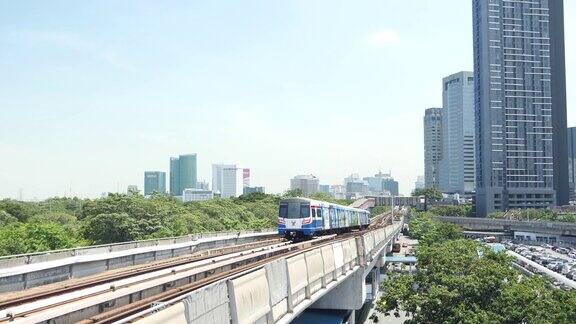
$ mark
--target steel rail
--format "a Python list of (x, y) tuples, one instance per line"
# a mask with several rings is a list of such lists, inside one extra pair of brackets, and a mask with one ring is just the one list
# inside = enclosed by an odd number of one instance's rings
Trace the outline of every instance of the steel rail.
[[(237, 275), (244, 272), (251, 272), (257, 270), (268, 263), (276, 260), (307, 252), (307, 251), (330, 244), (347, 240), (360, 235), (365, 232), (353, 232), (336, 236), (336, 239), (328, 242), (320, 241), (319, 244), (302, 247), (298, 246), (295, 250), (290, 250), (284, 253), (263, 259), (256, 262), (247, 264), (231, 270), (217, 274), (163, 293), (108, 311), (79, 322), (77, 324), (88, 324), (97, 323), (101, 324), (110, 323), (114, 323), (149, 308), (151, 304), (174, 299), (193, 291), (223, 279)], [(302, 244), (310, 243), (310, 241), (299, 243)], [(121, 323), (130, 323), (125, 321)]]
[[(18, 294), (13, 298), (8, 298), (0, 302), (1, 309), (5, 311), (10, 309), (10, 307), (16, 307), (40, 300), (96, 286), (119, 281), (140, 275), (149, 274), (174, 267), (190, 264), (190, 268), (169, 272), (172, 274), (193, 269), (206, 264), (195, 265), (194, 263), (216, 258), (221, 258), (220, 262), (230, 259), (238, 257), (233, 255), (225, 259), (226, 255), (241, 254), (248, 251), (252, 253), (260, 252), (265, 250), (271, 246), (280, 246), (288, 244), (288, 242), (281, 243), (283, 239), (269, 240), (249, 243), (237, 246), (227, 247), (207, 250), (198, 252), (199, 255), (180, 257), (176, 260), (163, 260), (159, 263), (149, 264), (143, 266), (132, 266), (130, 271), (124, 271), (117, 273), (118, 268), (112, 273), (90, 277), (86, 281), (75, 284), (68, 282), (64, 285), (58, 283), (54, 286), (48, 289), (36, 290), (27, 294)], [(0, 318), (0, 323), (31, 313), (27, 312), (26, 314), (20, 313), (5, 317)], [(35, 312), (48, 308), (57, 306), (55, 303), (50, 305), (30, 311)], [(103, 290), (97, 293), (85, 297), (92, 297), (110, 290)], [(110, 288), (118, 289), (124, 287), (121, 285), (117, 286), (111, 285)], [(71, 302), (79, 298), (75, 298), (65, 302)], [(213, 253), (216, 249), (219, 252)], [(139, 281), (137, 281), (130, 284), (135, 284)]]

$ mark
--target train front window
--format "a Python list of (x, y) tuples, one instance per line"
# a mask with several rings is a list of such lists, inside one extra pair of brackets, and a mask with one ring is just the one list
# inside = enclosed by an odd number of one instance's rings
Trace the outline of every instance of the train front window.
[(306, 218), (310, 216), (310, 205), (304, 204), (302, 204), (301, 207), (301, 218)]
[(304, 204), (296, 202), (289, 202), (279, 205), (279, 217), (282, 218), (291, 219), (306, 218), (310, 216), (310, 204)]
[(288, 205), (280, 205), (279, 210), (279, 217), (282, 218), (287, 218), (288, 212)]
[[(290, 219), (295, 219), (300, 218), (300, 203), (294, 202), (290, 202), (285, 205), (281, 205), (281, 216), (279, 217)], [(286, 207), (284, 212), (282, 212), (282, 206)]]

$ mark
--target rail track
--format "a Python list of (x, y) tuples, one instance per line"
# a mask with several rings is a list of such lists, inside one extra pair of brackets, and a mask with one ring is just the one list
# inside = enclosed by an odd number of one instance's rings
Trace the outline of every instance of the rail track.
[(220, 280), (237, 275), (244, 272), (256, 270), (261, 267), (270, 262), (282, 258), (286, 258), (291, 256), (297, 254), (329, 244), (344, 241), (352, 237), (360, 235), (366, 231), (359, 232), (357, 231), (344, 234), (323, 236), (314, 240), (298, 243), (296, 249), (236, 268), (179, 288), (177, 291), (171, 291), (151, 297), (146, 300), (142, 300), (137, 303), (132, 304), (94, 316), (88, 319), (78, 322), (78, 324), (105, 323), (114, 323), (123, 319), (132, 317), (127, 321), (120, 321), (123, 323), (129, 323), (141, 318), (133, 315), (149, 308), (151, 304), (155, 304), (168, 301)]
[(127, 286), (148, 281), (168, 274), (173, 275), (199, 267), (212, 264), (216, 261), (225, 262), (236, 257), (258, 253), (276, 247), (288, 246), (290, 243), (280, 238), (250, 243), (240, 245), (207, 250), (190, 255), (113, 270), (101, 274), (79, 279), (71, 279), (67, 281), (34, 288), (20, 292), (7, 293), (0, 295), (0, 323), (9, 322), (16, 322), (21, 319), (27, 319), (32, 314), (58, 307), (67, 303), (94, 297), (112, 291), (116, 291)]
[[(262, 265), (276, 258), (288, 256), (316, 246), (322, 242), (333, 243), (335, 235), (321, 237), (310, 241), (295, 244), (284, 242), (269, 245), (245, 251), (215, 256), (204, 257), (200, 260), (190, 261), (177, 265), (162, 265), (160, 270), (156, 268), (143, 270), (137, 274), (131, 273), (122, 275), (126, 278), (113, 280), (110, 277), (95, 279), (79, 288), (68, 283), (63, 287), (51, 289), (42, 294), (30, 293), (3, 301), (5, 305), (12, 305), (0, 310), (0, 323), (26, 323), (53, 320), (57, 322), (76, 322), (89, 318), (85, 323), (107, 323), (126, 316), (148, 307), (152, 303), (162, 301), (201, 287), (215, 281)], [(75, 312), (79, 314), (66, 319), (62, 317)], [(342, 241), (351, 234), (339, 237)]]
[(209, 250), (185, 256), (119, 269), (88, 277), (34, 288), (21, 292), (0, 295), (0, 323), (59, 322), (98, 323), (111, 323), (131, 316), (149, 308), (153, 304), (168, 301), (222, 279), (256, 269), (271, 261), (307, 251), (322, 245), (342, 241), (390, 224), (394, 218), (391, 212), (374, 217), (368, 229), (341, 234), (324, 236), (308, 241), (296, 243), (287, 242), (280, 238)]

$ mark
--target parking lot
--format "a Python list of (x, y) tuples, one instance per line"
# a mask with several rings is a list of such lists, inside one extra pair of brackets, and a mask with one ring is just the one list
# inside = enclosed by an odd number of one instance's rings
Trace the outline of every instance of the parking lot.
[(564, 248), (547, 244), (540, 246), (534, 246), (522, 244), (515, 244), (511, 242), (503, 242), (506, 248), (517, 253), (522, 256), (539, 264), (550, 270), (562, 275), (571, 280), (576, 280), (576, 249), (572, 248)]

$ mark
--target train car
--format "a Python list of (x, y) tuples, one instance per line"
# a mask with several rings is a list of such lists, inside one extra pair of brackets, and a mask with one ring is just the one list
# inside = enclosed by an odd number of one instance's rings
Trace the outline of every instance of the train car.
[(366, 210), (305, 198), (290, 198), (286, 199), (282, 199), (279, 204), (278, 230), (279, 234), (290, 239), (304, 239), (326, 234), (347, 232), (353, 229), (361, 229), (365, 228), (369, 225), (370, 221), (369, 217), (370, 213)]

